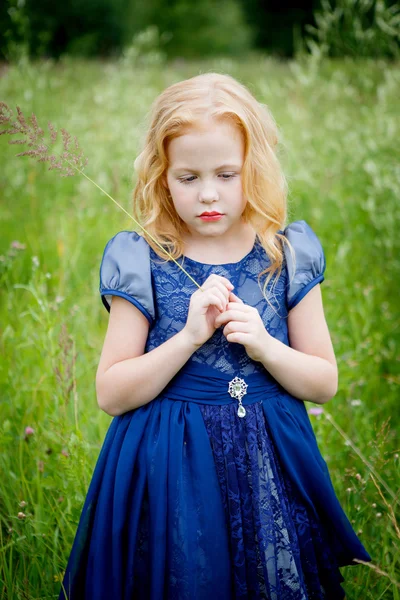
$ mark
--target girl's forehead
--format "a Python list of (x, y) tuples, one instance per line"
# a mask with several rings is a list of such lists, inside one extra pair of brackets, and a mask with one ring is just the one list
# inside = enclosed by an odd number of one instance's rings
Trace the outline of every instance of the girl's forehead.
[(239, 127), (229, 119), (204, 118), (194, 122), (192, 125), (187, 125), (182, 131), (180, 137), (187, 135), (205, 135), (215, 133), (224, 133), (228, 135), (233, 135), (239, 132)]
[(183, 134), (170, 140), (168, 147), (168, 157), (170, 163), (175, 169), (187, 167), (190, 160), (214, 163), (217, 159), (218, 165), (229, 164), (240, 164), (243, 158), (243, 153), (244, 145), (242, 136), (239, 130), (231, 125), (223, 124), (220, 127), (219, 123), (216, 127), (204, 130), (199, 130), (195, 128), (188, 130)]

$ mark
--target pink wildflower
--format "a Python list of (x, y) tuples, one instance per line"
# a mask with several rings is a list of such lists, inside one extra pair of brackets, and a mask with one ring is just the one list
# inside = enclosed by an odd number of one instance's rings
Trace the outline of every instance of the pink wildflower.
[(308, 410), (309, 414), (314, 415), (319, 415), (323, 413), (323, 408), (321, 407), (313, 407)]
[(25, 249), (26, 247), (26, 245), (21, 243), (17, 240), (15, 240), (11, 242), (11, 248), (18, 249)]

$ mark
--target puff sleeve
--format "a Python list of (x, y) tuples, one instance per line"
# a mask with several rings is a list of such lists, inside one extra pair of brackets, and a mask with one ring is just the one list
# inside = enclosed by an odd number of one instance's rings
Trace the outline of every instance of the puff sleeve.
[(296, 260), (295, 271), (291, 254), (286, 244), (284, 244), (284, 253), (287, 266), (288, 275), (287, 294), (286, 293), (288, 311), (295, 307), (313, 287), (324, 280), (324, 274), (326, 266), (326, 262), (324, 252), (319, 239), (307, 222), (303, 220), (299, 220), (290, 224), (285, 228), (284, 233), (287, 238), (294, 248)]
[(151, 325), (155, 318), (155, 311), (150, 264), (150, 248), (145, 239), (136, 232), (132, 231), (120, 231), (106, 245), (103, 255), (100, 268), (100, 281), (99, 290), (103, 304), (109, 313), (112, 296), (121, 296), (137, 307), (146, 317)]

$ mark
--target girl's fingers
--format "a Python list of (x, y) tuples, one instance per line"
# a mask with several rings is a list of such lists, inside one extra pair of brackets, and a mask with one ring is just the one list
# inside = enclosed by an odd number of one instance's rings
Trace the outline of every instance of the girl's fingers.
[(224, 295), (226, 304), (229, 300), (229, 291), (226, 287), (223, 282), (216, 280), (213, 280), (206, 282), (201, 286), (204, 292), (205, 291), (211, 289), (216, 288)]
[(222, 306), (223, 304), (223, 309), (224, 311), (226, 307), (228, 302), (228, 298), (226, 297), (224, 292), (220, 289), (218, 287), (215, 291), (215, 294), (219, 296), (221, 298)]
[(218, 282), (216, 286), (223, 296), (224, 298), (225, 304), (227, 304), (229, 300), (229, 291), (222, 282)]
[(209, 301), (207, 306), (213, 305), (220, 309), (223, 312), (225, 308), (225, 304), (221, 299), (216, 293), (211, 293), (209, 297)]
[(214, 274), (210, 276), (210, 277), (214, 277), (212, 276), (214, 275), (217, 280), (218, 281), (219, 281), (228, 289), (233, 289), (234, 286), (233, 285), (226, 277)]
[(233, 301), (239, 302), (243, 304), (244, 302), (237, 296), (231, 291), (229, 294), (229, 297), (232, 298)]
[(221, 325), (225, 325), (228, 323), (232, 323), (233, 321), (238, 322), (244, 323), (248, 323), (248, 314), (241, 311), (235, 310), (226, 310), (215, 318), (215, 327), (221, 327)]
[(228, 292), (234, 288), (233, 284), (225, 277), (216, 274), (212, 274), (207, 278), (202, 287), (205, 285), (209, 286), (218, 285), (222, 286), (222, 288), (228, 291)]
[[(228, 324), (225, 326), (223, 331), (224, 335), (229, 335), (229, 333), (249, 333), (249, 328), (248, 323), (241, 321), (231, 321), (230, 323), (231, 327), (228, 327)], [(230, 328), (234, 329), (232, 330), (234, 331), (229, 331)]]
[(221, 325), (230, 321), (234, 321), (247, 322), (248, 320), (248, 313), (247, 313), (240, 311), (236, 311), (233, 309), (229, 309), (229, 310), (218, 316), (216, 318), (218, 321), (219, 325)]

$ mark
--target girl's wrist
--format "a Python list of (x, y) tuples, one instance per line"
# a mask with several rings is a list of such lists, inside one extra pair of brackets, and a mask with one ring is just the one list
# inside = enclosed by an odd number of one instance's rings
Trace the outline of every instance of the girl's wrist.
[(265, 334), (263, 338), (262, 349), (262, 358), (260, 362), (267, 368), (275, 362), (276, 356), (276, 341), (279, 345), (279, 341), (277, 340), (266, 331), (265, 330)]
[(196, 344), (193, 338), (190, 333), (186, 328), (185, 326), (175, 335), (179, 336), (182, 341), (182, 342), (188, 350), (194, 352), (199, 348), (200, 348), (201, 344)]

